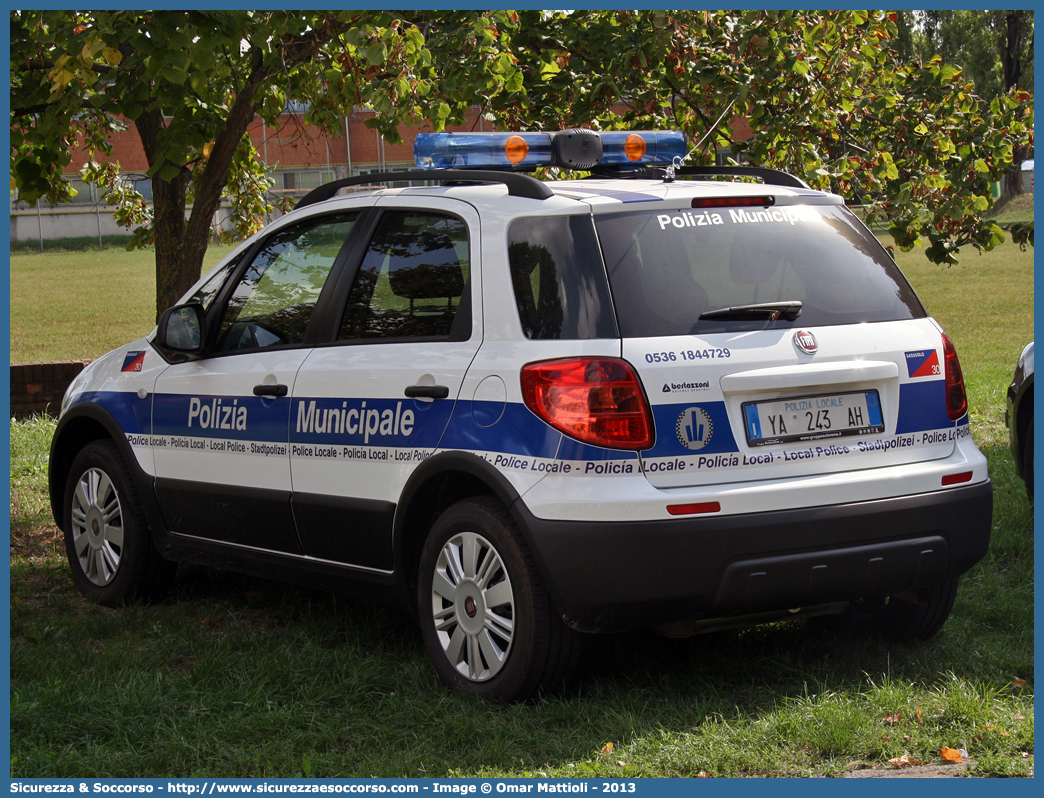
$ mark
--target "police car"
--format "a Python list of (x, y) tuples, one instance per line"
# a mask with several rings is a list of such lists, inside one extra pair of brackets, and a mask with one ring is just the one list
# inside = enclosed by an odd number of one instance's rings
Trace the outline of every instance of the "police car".
[(1024, 482), (1029, 500), (1033, 503), (1034, 463), (1033, 441), (1034, 435), (1033, 404), (1034, 362), (1034, 342), (1030, 342), (1023, 350), (1018, 359), (1012, 381), (1007, 390), (1006, 399), (1005, 422), (1009, 430), (1009, 442), (1017, 472)]
[[(168, 589), (179, 560), (397, 601), (415, 613), (435, 671), (450, 689), (496, 700), (519, 700), (563, 683), (575, 666), (581, 634), (648, 626), (676, 636), (802, 616), (847, 613), (854, 624), (901, 639), (927, 639), (951, 612), (960, 576), (987, 552), (993, 495), (985, 459), (970, 438), (964, 382), (956, 351), (881, 245), (835, 195), (813, 190), (791, 174), (756, 168), (678, 167), (687, 145), (679, 132), (428, 134), (417, 139), (417, 171), (340, 180), (314, 190), (291, 212), (237, 248), (162, 316), (155, 332), (91, 363), (68, 389), (51, 450), (50, 496), (76, 582), (86, 595), (107, 607)], [(586, 178), (543, 182), (526, 172), (549, 166), (585, 170)], [(426, 186), (374, 189), (388, 178)]]

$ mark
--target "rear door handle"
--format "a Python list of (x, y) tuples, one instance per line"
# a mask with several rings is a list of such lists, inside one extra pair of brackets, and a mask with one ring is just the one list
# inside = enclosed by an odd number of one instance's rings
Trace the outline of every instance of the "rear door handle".
[(288, 393), (288, 389), (286, 385), (280, 384), (260, 384), (253, 387), (253, 395), (263, 397), (285, 397)]
[(449, 393), (449, 387), (440, 385), (412, 385), (405, 388), (405, 396), (411, 398), (420, 398), (443, 399), (448, 397)]

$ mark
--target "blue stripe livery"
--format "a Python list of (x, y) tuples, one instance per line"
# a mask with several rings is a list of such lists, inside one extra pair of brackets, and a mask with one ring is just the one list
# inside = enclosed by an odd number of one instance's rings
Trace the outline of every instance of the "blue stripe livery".
[[(732, 433), (724, 402), (659, 404), (653, 407), (656, 440), (653, 448), (642, 453), (647, 457), (660, 457), (699, 454), (711, 454), (739, 451)], [(709, 418), (710, 424), (703, 424), (701, 429), (693, 430), (691, 418), (682, 423), (681, 434), (685, 434), (688, 441), (702, 440), (704, 445), (694, 448), (685, 445), (679, 435), (679, 421), (690, 408), (699, 408)]]
[(151, 430), (151, 397), (142, 399), (132, 392), (99, 391), (81, 393), (72, 400), (70, 407), (83, 403), (95, 404), (105, 409), (115, 420), (121, 430), (128, 434), (148, 434)]
[(498, 452), (554, 459), (564, 436), (542, 421), (523, 405), (517, 403), (483, 402), (458, 400), (453, 417), (440, 445), (440, 449), (460, 449), (465, 450)]
[(929, 381), (900, 384), (899, 414), (895, 434), (941, 429), (953, 427), (954, 423), (947, 414), (945, 383), (942, 379)]

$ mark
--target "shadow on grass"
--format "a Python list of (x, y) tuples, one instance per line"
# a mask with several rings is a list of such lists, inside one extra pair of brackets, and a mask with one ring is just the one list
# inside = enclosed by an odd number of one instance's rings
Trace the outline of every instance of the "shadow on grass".
[[(964, 578), (952, 617), (933, 641), (890, 646), (823, 622), (797, 621), (673, 640), (646, 630), (587, 638), (577, 680), (567, 691), (523, 705), (494, 706), (451, 695), (442, 688), (427, 661), (417, 627), (408, 613), (379, 604), (195, 566), (182, 566), (173, 597), (158, 604), (110, 610), (90, 605), (75, 591), (57, 545), (35, 558), (12, 560), (11, 657), (11, 775), (64, 776), (296, 776), (307, 770), (313, 775), (437, 776), (548, 770), (575, 775), (605, 775), (623, 761), (600, 753), (605, 743), (630, 744), (646, 758), (615, 775), (695, 775), (700, 769), (766, 775), (800, 774), (829, 765), (829, 757), (890, 757), (880, 732), (870, 729), (858, 713), (888, 714), (875, 703), (928, 706), (930, 694), (952, 683), (982, 685), (987, 695), (1023, 678), (1033, 690), (1032, 515), (1003, 445), (988, 447), (996, 485), (994, 535), (989, 556)], [(759, 766), (754, 752), (742, 753), (765, 724), (778, 723), (780, 707), (838, 701), (837, 741), (801, 740), (831, 724), (820, 720), (778, 734), (799, 747)], [(903, 685), (907, 698), (878, 695), (881, 685)], [(719, 738), (731, 747), (715, 754), (698, 747)], [(984, 718), (948, 721), (963, 733)]]

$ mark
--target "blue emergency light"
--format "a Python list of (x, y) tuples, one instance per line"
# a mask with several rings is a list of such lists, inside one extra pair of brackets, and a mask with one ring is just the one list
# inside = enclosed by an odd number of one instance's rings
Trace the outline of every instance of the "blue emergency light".
[(589, 170), (597, 166), (606, 166), (621, 170), (673, 163), (675, 158), (684, 159), (687, 154), (686, 136), (680, 131), (611, 131), (597, 132), (582, 128), (548, 133), (450, 133), (418, 134), (414, 146), (415, 161), (421, 169), (448, 168), (486, 168), (531, 171), (539, 167), (559, 167), (583, 170)]

